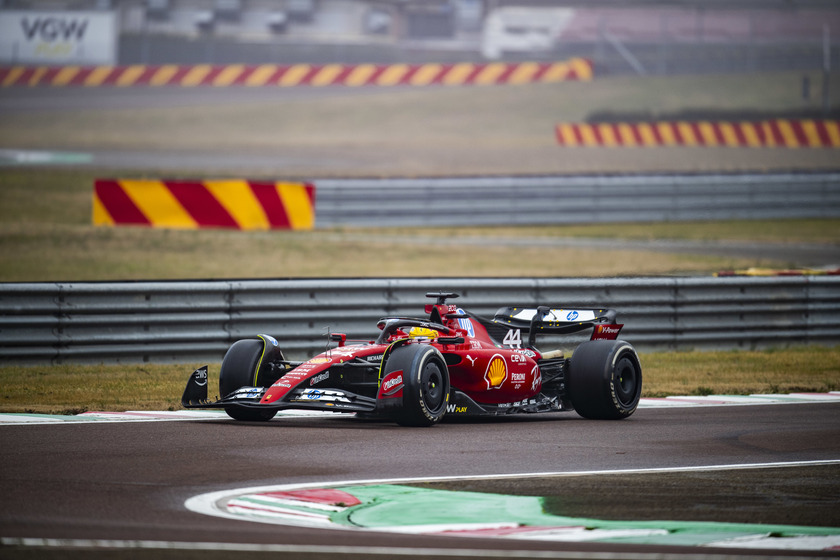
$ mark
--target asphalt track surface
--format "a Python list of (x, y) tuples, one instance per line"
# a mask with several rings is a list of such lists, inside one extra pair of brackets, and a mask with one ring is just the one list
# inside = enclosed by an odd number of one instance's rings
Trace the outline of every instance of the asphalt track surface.
[(322, 97), (343, 97), (356, 94), (363, 95), (376, 90), (371, 88), (348, 89), (344, 88), (204, 88), (54, 88), (14, 88), (0, 89), (0, 114), (7, 113), (117, 109), (133, 109), (163, 107), (186, 107), (202, 104), (218, 105), (234, 102), (238, 104), (263, 102), (268, 100)]
[[(346, 416), (283, 418), (264, 424), (219, 420), (166, 422), (0, 426), (0, 497), (0, 537), (281, 545), (289, 558), (427, 557), (432, 550), (435, 557), (486, 557), (499, 551), (518, 557), (650, 558), (690, 553), (698, 557), (767, 557), (770, 551), (700, 549), (585, 543), (522, 542), (496, 539), (420, 536), (285, 527), (210, 517), (187, 511), (183, 502), (194, 495), (222, 490), (267, 485), (405, 478), (551, 473), (840, 460), (840, 406), (830, 403), (661, 409), (641, 409), (630, 419), (618, 422), (583, 420), (573, 413), (514, 417), (493, 421), (447, 423), (428, 429), (410, 429)], [(582, 478), (530, 476), (447, 484), (451, 488), (558, 497), (569, 501), (572, 515), (583, 513), (601, 518), (690, 519), (840, 526), (840, 464), (769, 469), (599, 476)], [(221, 558), (270, 557), (268, 552), (183, 551), (41, 548), (0, 546), (1, 558)], [(773, 556), (840, 556), (840, 552), (771, 551)]]

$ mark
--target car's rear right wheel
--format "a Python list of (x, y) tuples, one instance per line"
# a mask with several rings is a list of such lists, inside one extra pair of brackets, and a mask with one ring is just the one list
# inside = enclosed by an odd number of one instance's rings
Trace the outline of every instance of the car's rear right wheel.
[(567, 382), (569, 397), (574, 408), (582, 417), (593, 419), (621, 419), (629, 417), (636, 410), (641, 396), (642, 386), (642, 370), (638, 356), (632, 346), (624, 341), (595, 340), (583, 343), (575, 349), (570, 359)]

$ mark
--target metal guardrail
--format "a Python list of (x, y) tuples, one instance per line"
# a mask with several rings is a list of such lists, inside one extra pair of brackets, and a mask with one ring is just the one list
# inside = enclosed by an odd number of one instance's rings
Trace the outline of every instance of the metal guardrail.
[[(325, 348), (327, 329), (348, 334), (349, 339), (370, 340), (377, 334), (375, 323), (382, 316), (422, 316), (426, 291), (456, 291), (462, 298), (452, 301), (475, 313), (491, 317), (499, 307), (510, 305), (608, 306), (619, 310), (618, 321), (626, 325), (621, 335), (642, 350), (755, 348), (809, 343), (840, 344), (840, 277), (820, 276), (760, 278), (744, 277), (721, 278), (537, 279), (502, 278), (250, 280), (246, 281), (0, 284), (0, 364), (187, 362), (218, 362), (232, 342), (264, 332), (276, 337), (289, 358), (303, 359)], [(565, 347), (569, 339), (538, 338), (539, 348)]]
[(427, 178), (405, 179), (317, 179), (316, 227), (355, 226), (416, 226), (558, 224), (617, 222), (840, 217), (840, 173), (816, 173), (812, 174), (759, 174), (583, 176)]

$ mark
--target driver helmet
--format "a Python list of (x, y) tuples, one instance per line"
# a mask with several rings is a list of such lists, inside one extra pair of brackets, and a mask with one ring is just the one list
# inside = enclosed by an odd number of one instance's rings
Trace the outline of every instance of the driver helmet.
[(438, 337), (437, 331), (433, 329), (422, 327), (413, 327), (409, 332), (409, 336), (410, 338), (419, 342), (430, 342)]

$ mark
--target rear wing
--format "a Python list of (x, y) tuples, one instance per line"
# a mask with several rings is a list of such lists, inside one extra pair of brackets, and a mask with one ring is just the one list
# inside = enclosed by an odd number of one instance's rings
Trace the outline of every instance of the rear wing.
[(565, 334), (578, 332), (595, 327), (591, 339), (607, 338), (612, 339), (616, 338), (622, 326), (615, 323), (617, 312), (612, 309), (551, 308), (547, 306), (540, 306), (535, 308), (511, 307), (499, 308), (494, 317), (493, 322), (503, 324), (513, 328), (524, 329), (529, 333), (529, 346), (533, 348), (536, 334)]

